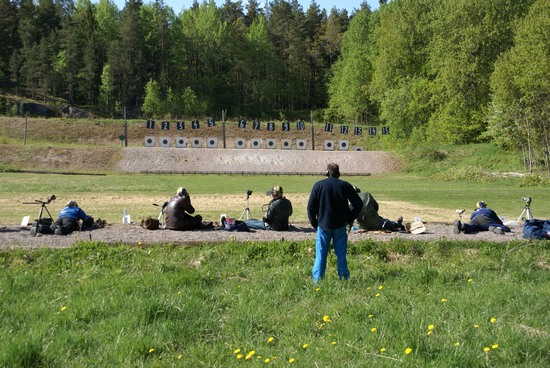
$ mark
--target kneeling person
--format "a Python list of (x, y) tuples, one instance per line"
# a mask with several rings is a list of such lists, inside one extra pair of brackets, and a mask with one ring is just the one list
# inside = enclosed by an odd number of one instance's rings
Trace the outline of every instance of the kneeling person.
[(288, 230), (289, 218), (292, 215), (293, 211), (291, 202), (283, 196), (283, 188), (280, 186), (276, 186), (266, 193), (266, 195), (272, 195), (272, 200), (269, 202), (267, 210), (261, 220), (246, 220), (245, 222), (250, 229), (256, 229), (282, 231)]
[(166, 228), (172, 230), (196, 230), (202, 228), (202, 215), (191, 216), (195, 213), (195, 209), (191, 203), (191, 200), (189, 195), (185, 188), (180, 187), (175, 194), (169, 201), (165, 211), (166, 221)]
[(71, 233), (79, 228), (79, 221), (82, 220), (82, 226), (92, 226), (94, 220), (92, 216), (89, 216), (80, 208), (75, 200), (69, 200), (66, 207), (61, 210), (56, 221), (51, 227), (55, 234), (60, 235), (66, 235)]
[(363, 206), (356, 220), (358, 223), (361, 229), (369, 231), (377, 230), (396, 231), (404, 230), (405, 229), (402, 223), (403, 219), (401, 216), (395, 222), (382, 217), (378, 214), (379, 206), (377, 202), (369, 192), (361, 192), (359, 188), (354, 187), (363, 203)]

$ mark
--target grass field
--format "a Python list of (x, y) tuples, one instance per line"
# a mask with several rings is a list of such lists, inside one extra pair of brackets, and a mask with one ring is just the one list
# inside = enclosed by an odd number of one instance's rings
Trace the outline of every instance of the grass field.
[[(261, 216), (262, 205), (271, 199), (265, 196), (265, 191), (275, 185), (283, 186), (286, 196), (293, 202), (294, 212), (291, 220), (295, 222), (307, 222), (306, 206), (311, 186), (322, 177), (308, 176), (171, 175), (111, 174), (103, 176), (14, 173), (0, 173), (0, 224), (18, 224), (24, 215), (35, 216), (39, 206), (22, 204), (54, 194), (59, 198), (48, 206), (54, 215), (64, 206), (68, 199), (76, 199), (84, 210), (95, 217), (99, 217), (111, 222), (119, 222), (123, 209), (127, 208), (134, 220), (156, 214), (158, 210), (152, 203), (162, 203), (170, 198), (179, 186), (184, 186), (191, 193), (194, 206), (205, 219), (217, 220), (221, 212), (237, 217), (246, 206), (246, 191), (250, 189), (254, 193), (249, 197), (252, 216)], [(502, 179), (487, 183), (478, 183), (466, 181), (435, 181), (422, 176), (397, 174), (380, 177), (342, 177), (364, 190), (370, 191), (381, 204), (380, 214), (390, 218), (401, 215), (410, 220), (418, 216), (427, 221), (453, 221), (456, 217), (455, 209), (462, 208), (471, 211), (478, 200), (483, 200), (501, 216), (508, 220), (516, 220), (524, 208), (523, 196), (533, 197), (531, 208), (534, 217), (544, 219), (550, 218), (550, 191), (544, 187), (519, 188), (520, 179)]]
[(329, 257), (327, 277), (316, 285), (311, 282), (310, 272), (314, 255), (314, 242), (232, 243), (194, 247), (153, 246), (144, 249), (122, 245), (113, 247), (97, 243), (84, 243), (69, 249), (0, 252), (0, 366), (13, 367), (235, 367), (240, 366), (317, 367), (547, 367), (550, 363), (550, 350), (548, 302), (550, 298), (550, 250), (547, 242), (517, 242), (506, 244), (437, 241), (430, 243), (407, 241), (375, 242), (368, 240), (349, 246), (351, 278), (344, 282), (337, 279), (334, 256)]

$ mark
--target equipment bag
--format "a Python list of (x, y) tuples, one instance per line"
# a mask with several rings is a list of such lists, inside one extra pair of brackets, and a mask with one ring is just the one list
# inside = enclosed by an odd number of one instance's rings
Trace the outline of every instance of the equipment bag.
[(53, 223), (53, 219), (51, 218), (42, 218), (34, 221), (33, 223), (30, 231), (32, 236), (36, 236), (38, 234), (53, 234), (54, 231), (50, 228)]
[(527, 239), (550, 239), (550, 220), (542, 220), (534, 219), (532, 220), (525, 220), (524, 224), (523, 233), (523, 237)]
[(141, 223), (141, 227), (142, 227), (145, 229), (151, 230), (155, 230), (159, 229), (160, 225), (160, 221), (157, 219), (149, 217), (142, 219)]

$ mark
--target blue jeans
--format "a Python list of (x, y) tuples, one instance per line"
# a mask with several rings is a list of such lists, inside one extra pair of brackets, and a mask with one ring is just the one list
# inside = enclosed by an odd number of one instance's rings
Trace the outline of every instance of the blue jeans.
[(325, 276), (327, 258), (330, 247), (331, 240), (333, 241), (333, 245), (337, 260), (337, 268), (339, 279), (349, 279), (349, 273), (346, 256), (347, 248), (347, 241), (348, 237), (345, 226), (337, 229), (330, 229), (324, 230), (319, 227), (317, 228), (316, 241), (316, 256), (312, 271), (312, 276), (315, 283)]
[(258, 220), (248, 219), (249, 220), (245, 220), (245, 222), (250, 229), (257, 229), (264, 230), (268, 230), (270, 229), (269, 225), (262, 220)]

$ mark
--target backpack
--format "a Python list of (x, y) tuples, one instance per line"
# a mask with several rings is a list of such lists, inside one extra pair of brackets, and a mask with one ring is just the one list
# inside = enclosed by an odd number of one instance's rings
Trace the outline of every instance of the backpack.
[(35, 236), (40, 233), (41, 234), (53, 234), (54, 232), (51, 227), (53, 223), (53, 219), (51, 218), (42, 218), (34, 221), (30, 230), (30, 232), (31, 236)]
[(525, 220), (524, 224), (523, 233), (523, 238), (528, 239), (550, 239), (550, 220), (540, 220), (534, 219), (532, 220)]
[(157, 219), (149, 217), (142, 219), (141, 224), (139, 225), (145, 229), (151, 230), (155, 230), (159, 229), (160, 225), (160, 221)]

